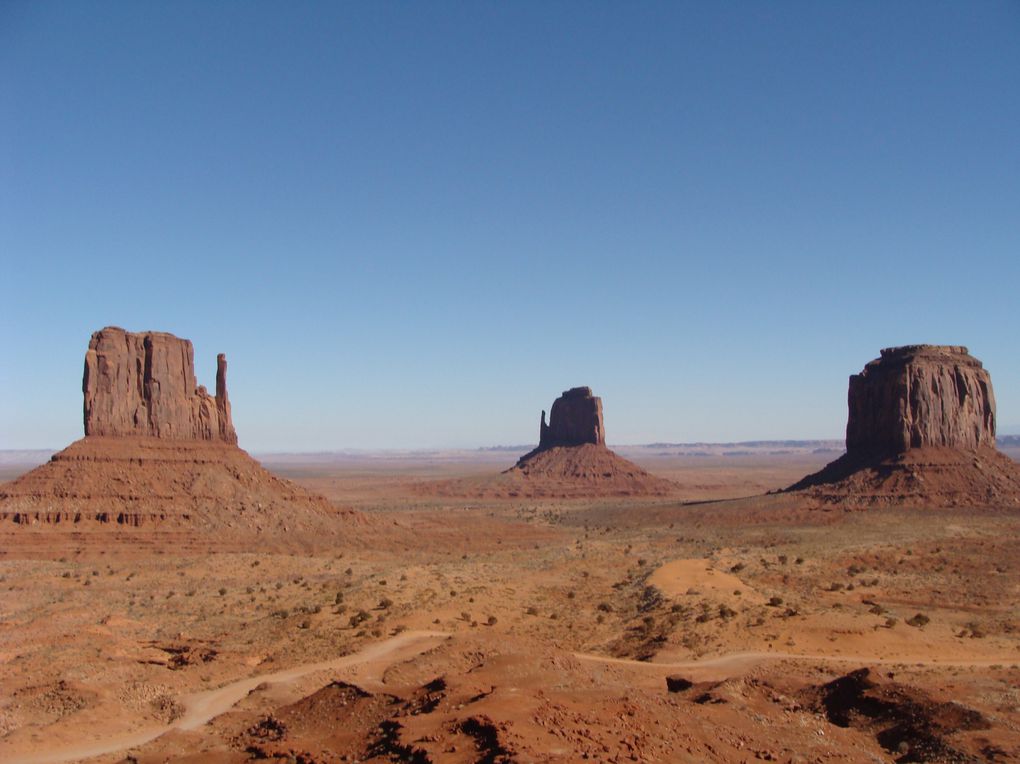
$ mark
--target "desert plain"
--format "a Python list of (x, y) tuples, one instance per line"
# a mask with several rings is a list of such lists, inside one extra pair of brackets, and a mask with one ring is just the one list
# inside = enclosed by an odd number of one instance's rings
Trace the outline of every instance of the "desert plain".
[[(830, 462), (841, 442), (616, 449), (648, 471), (679, 486), (674, 496), (536, 497), (435, 490), (436, 485), (486, 484), (523, 451), (260, 455), (264, 467), (328, 499), (340, 518), (332, 532), (297, 527), (265, 533), (227, 523), (214, 534), (176, 524), (3, 524), (0, 535), (0, 759), (6, 762), (435, 761), (447, 762), (640, 761), (659, 762), (1020, 761), (1020, 512), (1015, 505), (956, 508), (817, 506), (796, 494), (774, 493)], [(29, 464), (5, 463), (4, 478), (12, 479)]]

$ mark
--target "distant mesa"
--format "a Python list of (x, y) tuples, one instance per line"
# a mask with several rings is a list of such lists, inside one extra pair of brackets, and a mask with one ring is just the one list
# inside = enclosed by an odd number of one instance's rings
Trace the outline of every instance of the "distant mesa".
[(339, 513), (324, 499), (270, 473), (238, 446), (226, 384), (226, 357), (218, 355), (215, 396), (196, 383), (192, 342), (161, 332), (132, 333), (112, 326), (93, 333), (85, 357), (83, 384), (85, 437), (53, 456), (49, 462), (0, 487), (0, 518), (26, 525), (74, 529), (90, 524), (109, 527), (169, 524), (255, 531), (293, 531), (326, 529)]
[(978, 506), (987, 504), (1020, 503), (1020, 467), (995, 448), (995, 402), (989, 373), (963, 346), (912, 345), (881, 350), (881, 357), (868, 363), (860, 374), (850, 376), (845, 454), (818, 472), (805, 478), (787, 490), (808, 492), (827, 503), (873, 505)]

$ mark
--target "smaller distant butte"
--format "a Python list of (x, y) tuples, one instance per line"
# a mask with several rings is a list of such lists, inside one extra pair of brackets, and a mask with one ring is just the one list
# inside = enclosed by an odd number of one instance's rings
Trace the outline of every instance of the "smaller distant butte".
[(823, 503), (849, 506), (997, 506), (1020, 503), (1020, 466), (995, 448), (995, 403), (990, 374), (963, 346), (913, 345), (883, 349), (879, 358), (868, 363), (861, 373), (849, 378), (846, 454), (787, 489), (810, 495)]
[(539, 445), (504, 473), (478, 478), (433, 482), (417, 486), (423, 494), (488, 498), (573, 498), (611, 496), (674, 495), (680, 487), (671, 481), (654, 476), (606, 447), (601, 399), (593, 395), (590, 387), (575, 387), (564, 392), (552, 405), (548, 424), (543, 410), (540, 424)]
[(679, 486), (671, 481), (651, 475), (634, 463), (618, 455), (606, 446), (602, 402), (588, 386), (566, 390), (552, 405), (548, 425), (543, 410), (540, 425), (539, 446), (521, 458), (516, 465), (502, 474), (509, 479), (518, 481), (520, 494), (532, 496), (553, 495), (666, 495), (675, 493)]

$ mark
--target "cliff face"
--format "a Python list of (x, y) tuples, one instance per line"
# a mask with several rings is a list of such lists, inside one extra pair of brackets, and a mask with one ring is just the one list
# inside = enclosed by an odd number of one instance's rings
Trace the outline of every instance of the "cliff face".
[(965, 347), (953, 346), (915, 345), (881, 350), (881, 357), (867, 364), (861, 373), (850, 377), (848, 397), (847, 452), (854, 457), (901, 454), (911, 448), (942, 447), (970, 450), (995, 445), (995, 403), (989, 374), (978, 360), (969, 355)]
[(874, 506), (963, 507), (1020, 505), (1020, 466), (995, 448), (995, 402), (989, 373), (963, 346), (915, 345), (881, 350), (881, 357), (867, 364), (861, 373), (850, 377), (848, 397), (847, 453), (817, 472), (802, 479), (787, 490), (806, 492), (823, 505), (838, 505), (845, 508)]
[(132, 333), (110, 326), (93, 334), (85, 358), (83, 385), (85, 436), (35, 469), (0, 486), (0, 521), (51, 528), (166, 526), (203, 528), (221, 539), (221, 534), (308, 531), (325, 538), (342, 528), (335, 520), (361, 517), (350, 511), (337, 511), (324, 499), (273, 475), (237, 446), (226, 382), (226, 358), (218, 355), (215, 397), (195, 382), (192, 342), (161, 332)]
[(547, 426), (543, 410), (541, 420), (539, 450), (559, 446), (576, 446), (586, 444), (605, 445), (605, 434), (601, 398), (593, 396), (590, 387), (577, 387), (566, 391), (553, 402)]
[(116, 327), (108, 327), (93, 333), (85, 359), (83, 381), (85, 435), (90, 436), (144, 436), (175, 440), (217, 440), (236, 445), (237, 437), (232, 423), (226, 385), (226, 358), (221, 354), (218, 358), (216, 395), (211, 397), (204, 386), (197, 385), (194, 370), (193, 347), (191, 341), (163, 332), (132, 333)]

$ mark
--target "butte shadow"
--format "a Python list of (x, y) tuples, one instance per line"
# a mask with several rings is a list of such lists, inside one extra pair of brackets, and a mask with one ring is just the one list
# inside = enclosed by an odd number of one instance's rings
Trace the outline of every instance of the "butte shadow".
[(500, 474), (485, 478), (444, 481), (420, 486), (421, 492), (455, 496), (482, 497), (576, 498), (608, 496), (673, 496), (681, 487), (672, 481), (655, 476), (606, 447), (601, 398), (593, 396), (590, 387), (577, 387), (566, 391), (554, 401), (547, 424), (544, 410), (541, 417), (539, 446), (520, 458), (517, 464)]
[(831, 505), (856, 506), (999, 507), (1020, 505), (1020, 465), (995, 448), (995, 403), (990, 376), (981, 363), (960, 346), (914, 345), (886, 349), (849, 380), (846, 454), (785, 490)]
[(238, 446), (227, 392), (225, 355), (218, 355), (215, 396), (195, 381), (192, 342), (161, 332), (131, 333), (114, 326), (93, 333), (86, 355), (83, 380), (85, 436), (53, 456), (49, 462), (0, 487), (0, 519), (20, 525), (72, 529), (157, 525), (272, 533), (336, 530), (338, 520), (361, 521), (356, 512), (338, 510), (323, 498), (273, 475)]

